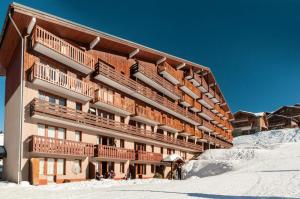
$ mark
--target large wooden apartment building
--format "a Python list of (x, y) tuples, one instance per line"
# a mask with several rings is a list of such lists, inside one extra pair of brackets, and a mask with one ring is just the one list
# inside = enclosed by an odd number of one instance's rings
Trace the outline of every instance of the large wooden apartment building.
[(228, 148), (232, 146), (232, 127), (230, 122), (233, 118), (229, 108), (212, 73), (209, 68), (93, 29), (57, 17), (22, 5), (14, 3), (10, 5), (2, 32), (0, 47), (0, 71), (6, 78), (5, 117), (5, 148), (7, 152), (4, 162), (4, 177), (11, 181), (32, 180), (36, 184), (45, 184), (51, 182), (64, 182), (94, 178), (96, 171), (103, 175), (113, 169), (117, 179), (124, 178), (128, 172), (132, 178), (152, 178), (156, 172), (166, 177), (171, 167), (161, 161), (167, 155), (175, 153), (187, 160), (209, 148)]

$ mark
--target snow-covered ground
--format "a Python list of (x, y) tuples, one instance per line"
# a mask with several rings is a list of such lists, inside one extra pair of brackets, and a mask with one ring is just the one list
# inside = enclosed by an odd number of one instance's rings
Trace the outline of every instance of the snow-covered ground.
[(31, 186), (26, 183), (19, 185), (4, 182), (0, 183), (0, 198), (10, 199), (11, 198), (27, 198), (42, 197), (43, 199), (54, 198), (127, 198), (133, 199), (148, 198), (154, 199), (157, 198), (164, 199), (175, 198), (173, 199), (191, 198), (252, 199), (257, 198), (261, 199), (294, 198), (300, 198), (300, 141), (300, 129), (292, 129), (290, 130), (285, 130), (264, 132), (253, 135), (237, 137), (234, 141), (235, 146), (232, 149), (226, 150), (217, 149), (208, 151), (201, 155), (198, 160), (192, 161), (185, 165), (184, 172), (186, 180), (180, 181), (159, 180), (155, 179), (143, 180), (117, 181), (108, 180), (72, 183), (60, 185), (51, 185), (35, 187)]

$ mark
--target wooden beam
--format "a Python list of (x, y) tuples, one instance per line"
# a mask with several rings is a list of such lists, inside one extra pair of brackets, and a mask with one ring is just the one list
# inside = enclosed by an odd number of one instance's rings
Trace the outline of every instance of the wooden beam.
[(96, 37), (90, 44), (90, 50), (94, 48), (100, 41), (100, 37)]
[(166, 62), (166, 57), (164, 57), (160, 59), (156, 62), (156, 65), (158, 65), (164, 62), (165, 60)]
[(34, 27), (36, 22), (36, 18), (34, 17), (33, 16), (27, 28), (27, 34), (30, 35)]
[(138, 48), (136, 49), (129, 54), (128, 58), (131, 59), (132, 58), (139, 53), (139, 49)]
[(182, 63), (176, 66), (177, 71), (178, 70), (186, 66), (186, 64), (184, 63)]

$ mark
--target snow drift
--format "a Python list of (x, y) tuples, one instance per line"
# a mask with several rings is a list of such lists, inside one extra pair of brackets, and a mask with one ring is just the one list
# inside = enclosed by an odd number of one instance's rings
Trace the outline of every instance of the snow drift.
[(234, 139), (234, 146), (230, 149), (214, 149), (208, 150), (199, 156), (197, 160), (193, 160), (184, 165), (183, 170), (183, 174), (184, 178), (199, 177), (205, 177), (217, 175), (225, 173), (231, 171), (237, 171), (252, 163), (259, 162), (272, 158), (272, 150), (281, 146), (282, 144), (296, 142), (300, 141), (300, 129), (283, 129), (281, 130), (276, 130), (261, 132), (255, 134), (243, 136), (238, 137)]

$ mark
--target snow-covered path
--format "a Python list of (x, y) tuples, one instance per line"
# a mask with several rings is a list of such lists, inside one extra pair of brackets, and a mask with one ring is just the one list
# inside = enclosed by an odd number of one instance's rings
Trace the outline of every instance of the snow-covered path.
[[(186, 166), (186, 170), (190, 176), (194, 176), (182, 181), (154, 180), (109, 181), (97, 181), (73, 183), (59, 185), (35, 186), (0, 183), (0, 198), (10, 199), (11, 198), (31, 198), (38, 197), (44, 199), (57, 198), (121, 198), (140, 199), (142, 198), (161, 199), (202, 198), (240, 199), (267, 198), (300, 198), (300, 142), (295, 142), (295, 135), (290, 137), (294, 139), (280, 139), (280, 133), (269, 132), (269, 135), (265, 134), (261, 138), (257, 139), (257, 135), (250, 137), (236, 139), (236, 147), (229, 150), (212, 150), (203, 154), (198, 160), (191, 162)], [(200, 178), (195, 176), (200, 176), (204, 173), (211, 176)], [(269, 136), (273, 136), (272, 141), (264, 139)], [(297, 129), (296, 136), (300, 137), (300, 133)], [(223, 174), (214, 175), (221, 171), (225, 172)], [(245, 139), (250, 141), (247, 144)], [(275, 139), (276, 135), (279, 139)]]

